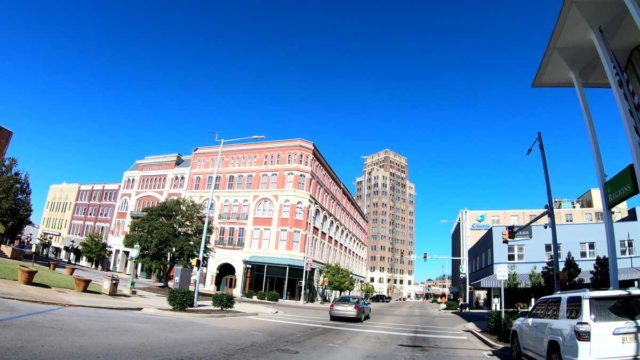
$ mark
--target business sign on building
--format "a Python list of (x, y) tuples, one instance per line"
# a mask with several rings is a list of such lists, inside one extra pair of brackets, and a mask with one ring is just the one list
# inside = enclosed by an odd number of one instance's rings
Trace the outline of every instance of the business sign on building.
[(4, 158), (10, 142), (13, 134), (13, 132), (1, 126), (0, 127), (0, 159)]
[(633, 165), (628, 166), (605, 183), (605, 189), (610, 209), (639, 193), (638, 185)]
[(497, 280), (501, 280), (503, 281), (508, 279), (509, 270), (507, 264), (500, 264), (496, 266), (496, 276)]

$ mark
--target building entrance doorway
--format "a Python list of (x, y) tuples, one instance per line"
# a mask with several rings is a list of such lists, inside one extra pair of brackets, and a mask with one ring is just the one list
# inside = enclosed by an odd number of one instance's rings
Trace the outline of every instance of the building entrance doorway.
[(223, 263), (218, 267), (215, 282), (215, 286), (217, 290), (228, 293), (232, 293), (236, 285), (236, 273), (235, 269), (231, 264), (227, 263)]

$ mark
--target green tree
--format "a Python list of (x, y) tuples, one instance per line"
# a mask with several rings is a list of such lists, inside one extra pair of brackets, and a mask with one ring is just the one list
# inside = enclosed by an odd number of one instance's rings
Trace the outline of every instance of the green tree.
[(107, 258), (108, 254), (107, 248), (107, 244), (100, 239), (100, 235), (96, 233), (92, 233), (87, 235), (85, 241), (81, 242), (80, 246), (83, 256), (96, 268)]
[(511, 271), (508, 275), (507, 282), (506, 280), (505, 287), (508, 288), (517, 288), (520, 286), (520, 282), (518, 276), (518, 275), (515, 271)]
[(125, 236), (124, 243), (126, 247), (133, 248), (137, 243), (140, 247), (140, 253), (137, 261), (151, 269), (162, 271), (164, 285), (168, 285), (168, 278), (175, 265), (190, 266), (190, 260), (197, 256), (199, 252), (201, 236), (203, 229), (203, 224), (200, 219), (201, 213), (200, 206), (191, 200), (183, 199), (171, 199), (161, 203), (154, 207), (150, 207), (143, 210), (145, 216), (133, 220), (130, 227), (130, 232)]
[(537, 271), (537, 268), (534, 264), (534, 266), (529, 274), (530, 287), (535, 288), (544, 286), (544, 281), (543, 277), (541, 273)]
[(608, 257), (606, 256), (601, 257), (597, 256), (595, 260), (594, 266), (594, 270), (590, 270), (591, 276), (591, 289), (607, 289), (610, 287), (609, 270), (609, 266)]
[(584, 283), (583, 279), (579, 277), (580, 273), (581, 273), (581, 269), (570, 252), (568, 252), (564, 265), (562, 272), (566, 274), (567, 278), (566, 285), (567, 288), (572, 288), (580, 285)]
[(554, 289), (554, 271), (553, 256), (550, 256), (550, 257), (546, 264), (543, 268), (541, 272), (541, 276), (542, 276), (545, 288), (552, 290)]
[(362, 291), (364, 295), (365, 298), (368, 299), (375, 293), (375, 289), (373, 285), (369, 283), (366, 283), (362, 285)]
[(322, 268), (320, 270), (320, 274), (328, 279), (328, 283), (327, 288), (331, 290), (339, 291), (340, 295), (345, 291), (348, 291), (353, 289), (355, 285), (355, 281), (351, 274), (351, 270), (344, 268), (337, 264), (327, 264)]
[(8, 157), (3, 159), (0, 165), (0, 223), (4, 228), (4, 237), (11, 240), (15, 239), (23, 230), (27, 225), (31, 224), (30, 218), (32, 213), (31, 192), (29, 177), (28, 173), (23, 173), (17, 167), (19, 162), (14, 158)]

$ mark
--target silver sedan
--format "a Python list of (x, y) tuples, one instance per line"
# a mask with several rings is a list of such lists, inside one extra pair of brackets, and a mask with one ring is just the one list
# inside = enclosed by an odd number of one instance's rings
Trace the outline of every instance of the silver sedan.
[(334, 320), (337, 318), (348, 318), (357, 319), (362, 322), (366, 319), (370, 319), (371, 313), (371, 309), (368, 302), (363, 298), (359, 296), (342, 296), (333, 301), (329, 309), (330, 320)]

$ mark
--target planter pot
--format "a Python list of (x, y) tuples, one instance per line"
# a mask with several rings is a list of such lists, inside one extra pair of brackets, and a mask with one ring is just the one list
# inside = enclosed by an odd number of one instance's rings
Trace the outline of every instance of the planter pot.
[(73, 276), (74, 272), (76, 269), (75, 267), (71, 266), (67, 266), (65, 269), (65, 274), (68, 275)]
[(83, 277), (77, 276), (73, 276), (74, 280), (74, 287), (76, 292), (86, 292), (86, 291), (88, 287), (91, 282), (91, 280)]
[(28, 267), (22, 265), (18, 265), (18, 282), (21, 284), (27, 285), (31, 285), (38, 270)]
[(53, 271), (55, 271), (57, 267), (57, 262), (53, 261), (49, 261), (49, 269)]

